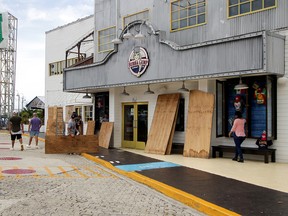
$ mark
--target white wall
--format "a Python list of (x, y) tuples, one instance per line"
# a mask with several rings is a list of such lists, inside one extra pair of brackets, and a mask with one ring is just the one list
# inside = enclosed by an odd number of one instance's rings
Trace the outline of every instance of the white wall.
[[(288, 108), (288, 81), (286, 81), (286, 83), (277, 85), (277, 139), (273, 144), (272, 148), (277, 148), (276, 155), (276, 161), (279, 162), (283, 162), (287, 163), (288, 161)], [(288, 74), (288, 43), (287, 38), (288, 34), (288, 30), (279, 32), (281, 34), (285, 36), (286, 36), (285, 45), (285, 75), (287, 78)]]
[[(89, 16), (68, 24), (46, 32), (45, 51), (45, 119), (47, 122), (48, 116), (48, 106), (60, 106), (64, 107), (68, 105), (75, 105), (79, 106), (84, 105), (92, 105), (92, 99), (81, 99), (85, 94), (73, 93), (69, 93), (63, 92), (63, 74), (49, 76), (49, 64), (51, 63), (65, 60), (66, 56), (66, 50), (72, 47), (75, 43), (80, 41), (83, 37), (93, 30), (94, 26), (94, 16)], [(88, 56), (93, 52), (92, 47), (95, 45), (92, 43), (82, 49), (87, 52)], [(75, 58), (75, 54), (74, 56), (68, 56), (68, 58)], [(64, 113), (65, 115), (65, 108)]]

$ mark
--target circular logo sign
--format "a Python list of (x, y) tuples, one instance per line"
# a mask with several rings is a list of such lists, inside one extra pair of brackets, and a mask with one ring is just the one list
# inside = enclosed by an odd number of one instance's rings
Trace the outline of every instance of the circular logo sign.
[(149, 64), (149, 58), (147, 52), (144, 48), (140, 47), (135, 47), (137, 48), (134, 48), (129, 57), (128, 63), (128, 67), (131, 73), (136, 76), (139, 77), (145, 72)]

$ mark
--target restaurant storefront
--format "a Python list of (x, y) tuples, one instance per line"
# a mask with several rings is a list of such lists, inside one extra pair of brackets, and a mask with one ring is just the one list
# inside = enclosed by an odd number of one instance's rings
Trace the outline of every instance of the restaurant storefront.
[[(94, 104), (97, 110), (99, 95), (105, 92), (106, 110), (104, 114), (109, 115), (109, 121), (114, 122), (113, 139), (113, 146), (140, 149), (145, 149), (157, 106), (157, 99), (160, 95), (180, 93), (179, 105), (171, 139), (173, 144), (185, 145), (185, 134), (187, 130), (187, 119), (189, 115), (189, 96), (192, 90), (196, 90), (214, 95), (214, 105), (209, 146), (218, 145), (234, 145), (233, 140), (227, 137), (232, 125), (235, 111), (240, 110), (247, 121), (247, 138), (244, 144), (246, 146), (255, 147), (255, 141), (265, 130), (268, 138), (274, 141), (274, 148), (277, 148), (277, 157), (281, 161), (288, 162), (285, 156), (288, 149), (284, 141), (285, 133), (282, 132), (288, 125), (282, 123), (284, 119), (279, 119), (279, 114), (283, 116), (283, 100), (278, 100), (281, 91), (283, 95), (282, 99), (288, 97), (285, 93), (286, 85), (279, 85), (277, 80), (285, 75), (285, 31), (281, 32), (272, 31), (256, 26), (253, 31), (244, 30), (240, 33), (230, 34), (219, 31), (215, 36), (211, 34), (204, 40), (199, 39), (202, 35), (193, 29), (176, 32), (170, 31), (156, 19), (147, 20), (135, 17), (118, 31), (116, 30), (117, 43), (113, 44), (113, 49), (106, 53), (104, 48), (100, 53), (102, 34), (112, 30), (97, 20), (102, 18), (95, 10), (95, 28), (98, 32), (95, 48), (95, 59), (93, 64), (85, 66), (65, 69), (63, 79), (64, 91), (73, 92), (88, 92), (95, 96)], [(158, 16), (156, 8), (166, 3), (157, 1), (154, 8), (145, 12)], [(141, 33), (146, 36), (141, 39), (126, 37), (129, 32), (135, 36)], [(205, 32), (204, 27), (210, 30), (211, 24), (200, 28), (201, 32)], [(121, 7), (122, 14), (128, 13), (126, 8)], [(110, 10), (116, 10), (111, 0)], [(260, 13), (252, 16), (264, 16)], [(232, 23), (233, 19), (223, 23)], [(202, 118), (196, 119), (200, 123)], [(158, 128), (160, 135), (162, 128)], [(98, 117), (96, 109), (96, 122)], [(244, 84), (244, 88), (238, 86)], [(279, 131), (279, 125), (283, 129)], [(114, 35), (108, 39), (113, 39)]]

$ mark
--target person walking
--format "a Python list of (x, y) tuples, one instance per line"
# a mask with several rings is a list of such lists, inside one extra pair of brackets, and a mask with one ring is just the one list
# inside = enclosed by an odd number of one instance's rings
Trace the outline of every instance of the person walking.
[(38, 146), (38, 138), (41, 126), (42, 126), (42, 122), (41, 121), (39, 117), (38, 119), (37, 113), (34, 112), (33, 114), (33, 118), (30, 120), (28, 128), (28, 132), (30, 133), (29, 145), (28, 143), (27, 148), (31, 148), (31, 144), (33, 137), (35, 137), (36, 149), (40, 148)]
[(22, 135), (23, 132), (24, 134), (24, 129), (22, 121), (22, 118), (19, 116), (18, 116), (16, 111), (14, 111), (11, 118), (10, 117), (8, 126), (9, 132), (11, 136), (12, 146), (13, 147), (9, 150), (14, 150), (15, 139), (19, 140), (19, 141), (21, 145), (21, 151), (24, 151)]
[[(232, 160), (244, 163), (244, 160), (242, 152), (241, 145), (246, 138), (245, 129), (246, 119), (244, 119), (242, 118), (242, 114), (240, 111), (236, 111), (235, 114), (235, 119), (233, 123), (233, 125), (229, 133), (229, 137), (231, 137), (232, 133), (233, 133), (234, 142), (236, 147), (235, 152), (235, 156)], [(239, 161), (238, 159), (239, 156)]]

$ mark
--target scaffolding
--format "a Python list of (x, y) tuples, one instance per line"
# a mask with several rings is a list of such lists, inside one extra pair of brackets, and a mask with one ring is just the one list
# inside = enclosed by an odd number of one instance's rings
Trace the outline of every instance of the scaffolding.
[(11, 114), (14, 109), (15, 97), (15, 89), (16, 67), (16, 61), (17, 39), (17, 30), (18, 20), (14, 16), (7, 12), (8, 22), (8, 27), (7, 44), (4, 48), (0, 47), (0, 130), (7, 127), (8, 120)]

